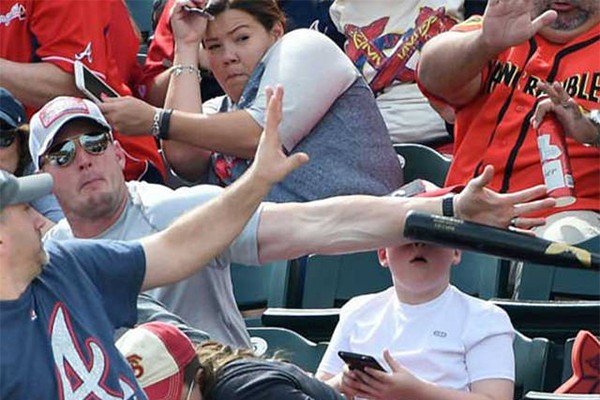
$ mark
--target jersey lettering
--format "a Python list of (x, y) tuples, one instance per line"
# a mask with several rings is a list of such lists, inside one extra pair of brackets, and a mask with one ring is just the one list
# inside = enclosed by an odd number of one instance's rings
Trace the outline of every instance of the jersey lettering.
[(21, 3), (17, 3), (12, 6), (10, 11), (7, 14), (3, 15), (0, 14), (0, 24), (5, 24), (3, 25), (8, 26), (13, 20), (17, 19), (21, 21), (25, 20), (26, 14), (26, 9)]
[(75, 55), (75, 59), (79, 61), (80, 61), (84, 58), (87, 58), (88, 63), (92, 64), (92, 44), (93, 43), (89, 42), (88, 43), (84, 50), (80, 53)]

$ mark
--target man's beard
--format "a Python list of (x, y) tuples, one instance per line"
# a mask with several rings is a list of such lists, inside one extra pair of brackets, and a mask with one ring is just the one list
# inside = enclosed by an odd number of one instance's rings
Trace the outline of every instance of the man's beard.
[[(593, 1), (588, 3), (576, 0), (573, 0), (568, 3), (575, 7), (571, 11), (564, 13), (558, 13), (558, 17), (550, 26), (550, 28), (560, 31), (568, 31), (576, 29), (583, 25), (590, 19), (592, 15), (599, 11), (599, 7), (593, 4)], [(554, 0), (537, 0), (535, 5), (536, 9), (535, 15), (540, 15), (544, 12), (551, 9), (550, 7)]]

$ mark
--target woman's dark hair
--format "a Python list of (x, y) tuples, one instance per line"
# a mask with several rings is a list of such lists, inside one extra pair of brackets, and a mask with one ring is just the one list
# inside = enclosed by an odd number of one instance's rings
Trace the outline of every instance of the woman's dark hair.
[(260, 24), (264, 26), (267, 31), (270, 31), (277, 22), (280, 22), (285, 31), (286, 23), (286, 19), (285, 15), (279, 6), (277, 0), (210, 0), (207, 5), (206, 9), (211, 15), (215, 16), (229, 9), (243, 11), (254, 17)]
[(29, 130), (29, 124), (23, 124), (13, 129), (16, 133), (16, 138), (18, 158), (17, 166), (14, 172), (14, 176), (22, 176), (27, 165), (31, 162), (31, 158), (28, 146)]

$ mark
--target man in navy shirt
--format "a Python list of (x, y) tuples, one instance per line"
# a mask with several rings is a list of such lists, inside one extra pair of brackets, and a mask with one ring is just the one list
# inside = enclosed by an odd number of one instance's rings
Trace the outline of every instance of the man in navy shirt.
[[(133, 325), (136, 320), (136, 298), (140, 291), (184, 279), (222, 251), (239, 233), (271, 186), (307, 160), (307, 155), (286, 157), (282, 152), (277, 129), (280, 118), (282, 90), (277, 88), (269, 103), (269, 120), (256, 155), (255, 165), (239, 183), (223, 192), (218, 199), (192, 211), (174, 223), (170, 228), (136, 242), (119, 242), (80, 240), (49, 242), (43, 247), (40, 240), (41, 219), (32, 213), (26, 203), (50, 191), (51, 177), (45, 174), (18, 179), (4, 171), (0, 174), (0, 399), (146, 399), (126, 361), (120, 356), (113, 343), (114, 328)], [(92, 149), (86, 141), (75, 137), (71, 148), (77, 158), (77, 152), (100, 150), (98, 142)]]

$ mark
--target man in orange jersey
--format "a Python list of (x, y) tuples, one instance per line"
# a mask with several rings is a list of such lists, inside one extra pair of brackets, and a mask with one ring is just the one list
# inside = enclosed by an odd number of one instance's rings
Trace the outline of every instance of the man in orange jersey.
[(456, 141), (455, 156), (446, 181), (446, 185), (461, 185), (480, 172), (484, 165), (491, 164), (496, 168), (491, 187), (501, 192), (512, 192), (531, 185), (544, 182), (536, 139), (536, 131), (542, 115), (548, 112), (556, 114), (567, 136), (566, 142), (573, 174), (576, 201), (568, 206), (546, 210), (547, 223), (538, 229), (537, 234), (555, 240), (576, 243), (600, 234), (600, 157), (596, 146), (600, 133), (597, 111), (600, 107), (600, 3), (596, 0), (490, 0), (483, 16), (470, 19), (430, 41), (423, 50), (418, 72), (421, 86), (429, 95), (452, 105), (457, 110), (455, 134)]

